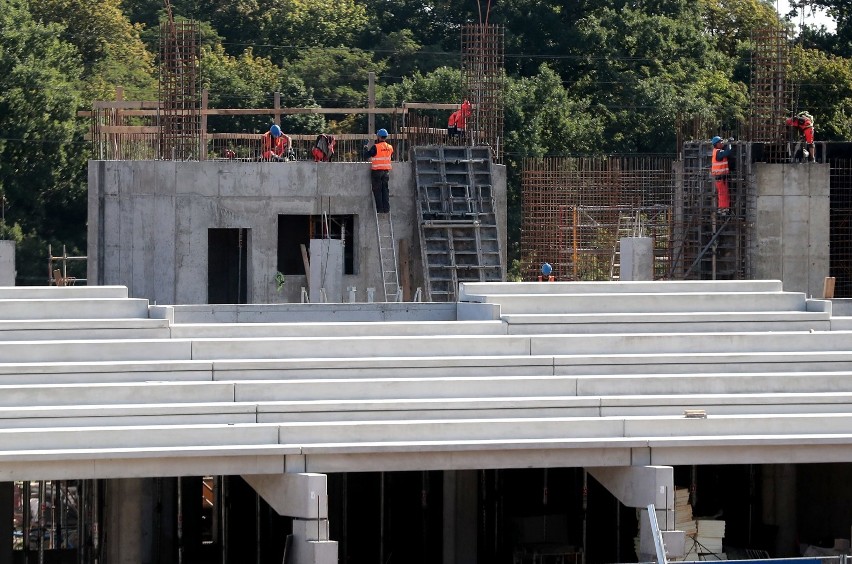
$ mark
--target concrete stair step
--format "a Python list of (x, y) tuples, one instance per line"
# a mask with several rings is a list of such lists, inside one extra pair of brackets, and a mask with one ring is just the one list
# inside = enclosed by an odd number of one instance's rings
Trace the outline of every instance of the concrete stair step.
[(692, 293), (673, 292), (669, 293), (639, 293), (525, 294), (466, 294), (467, 301), (500, 304), (502, 314), (618, 313), (699, 312), (764, 311), (807, 311), (806, 297), (803, 293), (791, 292), (702, 292)]
[(232, 323), (176, 324), (172, 326), (171, 332), (172, 338), (232, 338), (319, 337), (414, 336), (477, 335), (507, 335), (507, 326), (502, 320), (488, 321), (426, 321), (404, 322), (353, 322), (331, 323)]
[(691, 280), (687, 281), (645, 281), (555, 282), (541, 283), (519, 282), (464, 282), (459, 285), (459, 301), (468, 301), (468, 295), (507, 294), (574, 294), (627, 293), (631, 294), (644, 293), (666, 293), (679, 292), (696, 293), (705, 292), (712, 293), (729, 292), (733, 293), (744, 292), (783, 292), (782, 283), (778, 280), (734, 280), (712, 281)]
[(797, 312), (729, 312), (707, 313), (631, 313), (577, 314), (508, 314), (500, 317), (508, 324), (508, 334), (545, 334), (549, 333), (568, 334), (654, 333), (699, 332), (721, 332), (810, 331), (827, 331), (835, 328), (830, 312)]
[(0, 299), (0, 320), (66, 319), (127, 318), (148, 318), (148, 301), (144, 299), (124, 298), (69, 298), (63, 299), (33, 298), (31, 299)]
[(168, 319), (132, 318), (106, 318), (104, 319), (52, 319), (30, 320), (0, 320), (0, 341), (62, 340), (101, 339), (168, 339), (171, 335)]
[(21, 363), (0, 363), (0, 385), (11, 386), (77, 384), (144, 383), (164, 381), (175, 382), (213, 381), (213, 363), (209, 361), (175, 360), (149, 360), (147, 361), (39, 362)]
[(0, 286), (0, 300), (54, 300), (104, 298), (127, 298), (129, 294), (126, 286), (96, 286)]

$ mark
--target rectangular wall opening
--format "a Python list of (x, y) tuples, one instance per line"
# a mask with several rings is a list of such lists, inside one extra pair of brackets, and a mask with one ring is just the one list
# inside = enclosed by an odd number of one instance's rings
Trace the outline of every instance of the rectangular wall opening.
[(344, 274), (350, 275), (355, 274), (355, 264), (354, 215), (283, 215), (278, 215), (278, 270), (285, 275), (305, 275), (305, 268), (302, 252), (302, 245), (309, 250), (311, 239), (321, 239), (325, 238), (340, 239), (344, 240)]
[(244, 228), (214, 228), (208, 230), (208, 304), (243, 304), (248, 303), (248, 269), (247, 265), (249, 261), (248, 244), (250, 229)]

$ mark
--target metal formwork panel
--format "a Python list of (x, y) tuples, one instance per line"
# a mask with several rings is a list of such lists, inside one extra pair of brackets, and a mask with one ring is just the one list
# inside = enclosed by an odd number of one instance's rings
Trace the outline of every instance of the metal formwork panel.
[(458, 282), (502, 281), (506, 278), (492, 181), (491, 156), (489, 147), (462, 147), (428, 146), (413, 148), (417, 191), (417, 203), (427, 300), (448, 302), (457, 299)]

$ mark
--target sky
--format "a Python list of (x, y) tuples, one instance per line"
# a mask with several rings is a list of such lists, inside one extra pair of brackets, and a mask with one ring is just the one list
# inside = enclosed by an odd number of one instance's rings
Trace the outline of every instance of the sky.
[[(819, 26), (823, 25), (831, 32), (835, 31), (836, 25), (833, 19), (826, 15), (825, 10), (819, 9), (806, 5), (804, 21), (805, 25), (814, 25)], [(799, 7), (802, 2), (788, 2), (788, 0), (776, 0), (776, 9), (781, 15), (785, 15), (791, 10), (791, 3)], [(801, 19), (797, 19), (795, 23), (798, 25), (801, 23)]]

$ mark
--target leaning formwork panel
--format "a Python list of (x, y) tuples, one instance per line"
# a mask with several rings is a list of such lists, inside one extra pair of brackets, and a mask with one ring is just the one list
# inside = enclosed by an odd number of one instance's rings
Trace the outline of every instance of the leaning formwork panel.
[(499, 233), (493, 187), (491, 152), (489, 147), (459, 147), (426, 146), (413, 148), (415, 168), (420, 238), (427, 300), (439, 302), (456, 301), (459, 282), (505, 281), (505, 268)]

